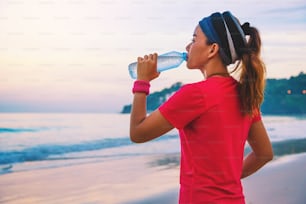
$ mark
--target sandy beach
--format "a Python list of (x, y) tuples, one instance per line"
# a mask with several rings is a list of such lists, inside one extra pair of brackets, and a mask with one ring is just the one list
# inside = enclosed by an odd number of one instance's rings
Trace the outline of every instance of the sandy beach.
[(305, 192), (306, 184), (306, 153), (300, 153), (302, 154), (290, 155), (281, 157), (271, 162), (261, 170), (255, 174), (243, 180), (244, 190), (247, 204), (269, 204), (273, 203), (282, 204), (301, 204), (306, 203), (306, 196)]
[[(166, 204), (177, 204), (179, 176), (179, 166), (177, 166), (178, 154), (166, 154), (168, 155), (144, 156), (137, 156), (109, 161), (47, 169), (43, 169), (30, 171), (16, 172), (0, 175), (0, 203), (11, 204), (18, 204), (41, 203), (47, 204), (60, 203), (101, 204), (149, 204), (153, 203)], [(280, 157), (271, 162), (263, 169), (252, 176), (243, 180), (246, 203), (251, 204), (264, 204), (268, 203), (289, 204), (297, 204), (306, 203), (305, 189), (306, 185), (306, 153)]]
[(156, 166), (155, 162), (159, 160), (161, 156), (137, 156), (135, 157), (97, 163), (93, 163), (56, 168), (11, 173), (0, 175), (0, 203), (11, 204), (21, 204), (40, 203), (49, 204), (57, 203), (108, 204), (113, 204), (122, 203), (133, 200), (138, 200), (155, 195), (161, 194), (176, 187), (178, 183), (178, 167)]

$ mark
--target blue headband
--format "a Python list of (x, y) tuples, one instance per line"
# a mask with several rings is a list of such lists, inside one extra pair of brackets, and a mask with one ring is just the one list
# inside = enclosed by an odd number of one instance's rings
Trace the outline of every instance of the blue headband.
[(214, 28), (211, 20), (211, 16), (207, 17), (206, 17), (202, 19), (199, 23), (200, 26), (203, 32), (211, 43), (216, 43), (221, 44), (221, 42), (219, 38), (217, 33)]
[(246, 41), (245, 36), (246, 32), (244, 32), (238, 21), (236, 19), (228, 10), (222, 14), (218, 12), (211, 15), (202, 19), (199, 23), (200, 28), (207, 38), (210, 43), (217, 43), (220, 47), (219, 53), (224, 63), (228, 65), (234, 62), (241, 57), (241, 51), (246, 45)]
[[(216, 31), (213, 25), (212, 18), (212, 14), (211, 16), (203, 18), (199, 23), (200, 27), (210, 43), (216, 43), (220, 45), (222, 45), (222, 43), (217, 32)], [(228, 64), (229, 59), (222, 48), (221, 48), (219, 53), (220, 53), (221, 58)]]

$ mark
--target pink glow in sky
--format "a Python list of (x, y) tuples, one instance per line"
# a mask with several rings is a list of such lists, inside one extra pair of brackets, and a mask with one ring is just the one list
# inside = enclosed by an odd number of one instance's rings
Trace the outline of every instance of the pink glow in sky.
[[(304, 59), (304, 55), (306, 48), (306, 4), (304, 0), (270, 2), (254, 0), (245, 2), (232, 0), (215, 2), (209, 1), (163, 1), (159, 0), (147, 2), (131, 0), (121, 1), (95, 0), (91, 1), (81, 0), (42, 0), (24, 1), (0, 0), (0, 112), (32, 111), (37, 112), (119, 112), (123, 105), (131, 103), (131, 91), (132, 81), (129, 77), (126, 66), (131, 62), (136, 60), (137, 56), (153, 52), (161, 53), (173, 50), (184, 51), (186, 45), (191, 39), (194, 27), (200, 19), (216, 11), (230, 10), (242, 21), (248, 21), (261, 31), (263, 43), (263, 57), (267, 65), (269, 78), (286, 78), (302, 71), (306, 72), (306, 63)], [(201, 80), (202, 75), (198, 72), (184, 70), (184, 63), (180, 69), (163, 73), (161, 77), (152, 83), (152, 91), (161, 89), (179, 81), (184, 83)]]

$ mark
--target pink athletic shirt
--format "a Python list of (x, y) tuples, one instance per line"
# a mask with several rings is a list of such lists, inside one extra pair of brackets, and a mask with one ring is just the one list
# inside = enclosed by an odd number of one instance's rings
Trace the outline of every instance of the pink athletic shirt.
[(212, 77), (207, 80), (191, 84), (185, 85), (165, 102), (159, 109), (161, 113), (173, 126), (179, 130), (181, 144), (180, 194), (179, 204), (199, 204), (212, 203), (237, 204), (245, 203), (244, 198), (241, 181), (244, 147), (251, 124), (256, 121), (261, 120), (260, 114), (252, 118), (241, 114), (238, 93), (238, 83), (233, 77)]

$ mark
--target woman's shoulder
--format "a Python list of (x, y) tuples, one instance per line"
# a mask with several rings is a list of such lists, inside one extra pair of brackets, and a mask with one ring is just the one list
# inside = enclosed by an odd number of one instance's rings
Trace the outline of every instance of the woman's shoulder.
[(212, 86), (215, 87), (219, 84), (228, 83), (232, 83), (236, 84), (238, 83), (237, 80), (232, 77), (213, 77), (205, 80), (192, 83), (189, 83), (182, 86), (183, 87), (188, 87), (186, 88), (195, 87), (203, 88)]
[(197, 90), (202, 88), (205, 83), (204, 82), (206, 81), (198, 81), (200, 82), (195, 82), (182, 85), (182, 88), (181, 86), (180, 91), (192, 91)]

